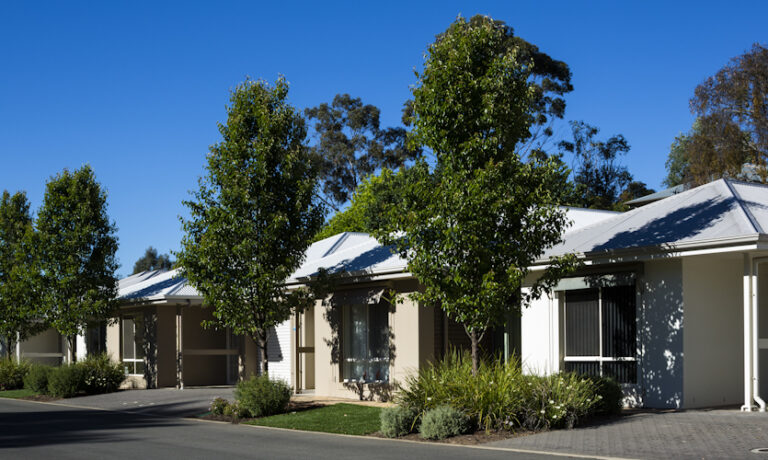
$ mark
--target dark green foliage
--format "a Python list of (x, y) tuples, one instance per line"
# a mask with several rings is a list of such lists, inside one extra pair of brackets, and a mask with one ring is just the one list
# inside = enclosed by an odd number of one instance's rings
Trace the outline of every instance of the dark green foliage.
[(612, 210), (618, 202), (620, 193), (628, 187), (633, 179), (627, 168), (619, 163), (619, 157), (629, 152), (630, 148), (625, 138), (621, 135), (614, 136), (605, 141), (595, 139), (599, 131), (596, 127), (581, 122), (571, 122), (573, 141), (561, 141), (560, 147), (573, 155), (575, 165), (573, 173), (573, 178), (575, 189), (575, 196), (566, 204), (577, 207)]
[(595, 413), (601, 415), (616, 415), (620, 414), (623, 406), (623, 393), (620, 384), (613, 379), (605, 377), (598, 377), (590, 376), (589, 378), (594, 384), (596, 393), (601, 397), (595, 408)]
[(121, 363), (111, 361), (108, 354), (104, 353), (97, 355), (90, 355), (84, 360), (76, 365), (81, 367), (83, 381), (82, 390), (87, 394), (99, 394), (117, 391), (120, 385), (125, 378), (124, 372)]
[(400, 437), (409, 434), (414, 430), (416, 418), (419, 414), (415, 408), (407, 406), (393, 406), (382, 409), (380, 414), (381, 426), (380, 431), (383, 436), (391, 438)]
[(48, 382), (49, 376), (53, 369), (53, 367), (44, 365), (38, 365), (36, 364), (31, 366), (29, 371), (24, 378), (24, 388), (31, 390), (37, 393), (46, 393), (48, 390)]
[(214, 415), (224, 415), (228, 405), (230, 404), (229, 401), (223, 398), (217, 397), (211, 403), (210, 408), (210, 412)]
[(0, 390), (13, 390), (23, 388), (24, 384), (24, 378), (29, 371), (30, 367), (28, 363), (24, 362), (18, 362), (9, 358), (8, 360), (0, 360)]
[(9, 360), (16, 339), (24, 340), (44, 328), (44, 323), (39, 321), (39, 290), (35, 288), (34, 256), (32, 248), (33, 228), (29, 202), (23, 192), (18, 192), (12, 195), (5, 190), (0, 199), (0, 337), (4, 338)]
[[(691, 179), (690, 170), (690, 158), (689, 160), (691, 138), (690, 134), (685, 134), (681, 133), (675, 139), (670, 147), (670, 151), (667, 159), (665, 163), (665, 167), (667, 171), (667, 176), (662, 183), (670, 188), (685, 183)], [(694, 131), (696, 130), (697, 124), (694, 124)]]
[(383, 182), (382, 178), (378, 176), (370, 176), (361, 182), (351, 199), (350, 205), (343, 211), (336, 213), (315, 236), (313, 241), (318, 241), (343, 232), (359, 232), (370, 233), (375, 231), (375, 223), (371, 221), (366, 213), (366, 209), (378, 198), (373, 195), (377, 186)]
[(47, 393), (54, 397), (65, 398), (69, 398), (75, 396), (84, 391), (84, 382), (83, 367), (76, 365), (66, 365), (55, 368), (51, 371), (48, 377), (48, 389)]
[(473, 376), (470, 355), (453, 352), (442, 361), (420, 368), (418, 372), (407, 376), (401, 389), (396, 396), (396, 402), (401, 406), (412, 409), (422, 415), (428, 410), (447, 405), (459, 410), (470, 418), (472, 428), (485, 430), (525, 428), (536, 430), (557, 427), (570, 427), (581, 419), (595, 414), (603, 397), (598, 392), (598, 387), (592, 380), (570, 373), (564, 373), (543, 377), (522, 374), (519, 363), (514, 357), (507, 362), (497, 359), (480, 362), (477, 373)]
[(292, 393), (291, 387), (281, 380), (272, 380), (266, 375), (261, 376), (252, 376), (249, 380), (245, 380), (238, 383), (235, 390), (235, 397), (240, 410), (241, 416), (254, 417), (262, 417), (285, 412)]
[(87, 165), (72, 172), (65, 170), (49, 180), (37, 220), (37, 231), (34, 245), (38, 272), (41, 276), (39, 290), (41, 294), (42, 316), (46, 318), (49, 324), (68, 339), (70, 346), (70, 359), (75, 360), (75, 336), (86, 328), (88, 322), (108, 317), (116, 307), (117, 287), (116, 270), (118, 266), (115, 255), (117, 248), (116, 228), (107, 215), (107, 195), (95, 178), (93, 170)]
[(363, 179), (383, 167), (393, 169), (405, 166), (407, 162), (414, 159), (420, 155), (420, 149), (407, 147), (406, 142), (406, 132), (404, 128), (380, 128), (380, 110), (373, 105), (363, 104), (360, 98), (354, 98), (347, 94), (337, 94), (331, 104), (324, 103), (316, 107), (306, 109), (305, 114), (310, 121), (314, 121), (314, 128), (318, 139), (316, 145), (312, 148), (319, 174), (326, 203), (338, 211), (340, 206), (348, 200)]
[(422, 438), (429, 439), (439, 440), (465, 433), (472, 428), (468, 417), (462, 412), (449, 406), (443, 405), (426, 411), (423, 415), (421, 420), (420, 431)]
[(315, 198), (317, 172), (313, 167), (310, 154), (305, 144), (306, 130), (303, 118), (287, 101), (288, 83), (281, 77), (273, 87), (264, 82), (245, 81), (231, 93), (227, 123), (219, 126), (222, 141), (212, 146), (207, 157), (207, 175), (199, 180), (199, 187), (191, 200), (183, 202), (190, 209), (190, 217), (182, 220), (184, 235), (177, 263), (190, 283), (203, 295), (206, 304), (213, 308), (214, 319), (205, 326), (231, 328), (233, 333), (250, 336), (261, 348), (261, 373), (268, 371), (267, 347), (270, 328), (288, 319), (293, 311), (311, 303), (311, 298), (306, 290), (299, 289), (286, 292), (283, 282), (300, 266), (307, 248), (323, 222), (324, 211)]
[(160, 270), (165, 269), (172, 269), (173, 263), (167, 254), (163, 254), (159, 255), (156, 249), (150, 246), (150, 247), (146, 249), (145, 254), (134, 264), (133, 275), (144, 271)]

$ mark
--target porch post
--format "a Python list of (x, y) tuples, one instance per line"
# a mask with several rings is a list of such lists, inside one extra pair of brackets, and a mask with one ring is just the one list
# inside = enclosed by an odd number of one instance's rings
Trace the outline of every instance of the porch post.
[(749, 254), (745, 253), (743, 256), (743, 317), (744, 325), (743, 329), (744, 341), (744, 404), (741, 408), (742, 411), (751, 411), (753, 406), (752, 381), (752, 310), (751, 306), (752, 298), (752, 272)]
[(184, 389), (183, 374), (183, 343), (182, 339), (183, 333), (182, 327), (183, 325), (183, 318), (181, 306), (176, 306), (176, 361), (177, 387), (179, 389)]
[[(17, 363), (21, 363), (21, 346), (20, 333), (17, 332), (17, 335), (15, 343), (15, 351)], [(9, 350), (6, 351), (10, 354), (12, 352)]]

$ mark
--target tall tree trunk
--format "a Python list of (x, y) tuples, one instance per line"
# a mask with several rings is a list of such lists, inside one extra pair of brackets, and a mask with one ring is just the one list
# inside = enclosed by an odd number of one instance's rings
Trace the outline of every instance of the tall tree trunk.
[(14, 342), (12, 338), (7, 336), (6, 341), (6, 347), (7, 357), (8, 361), (11, 361), (14, 353), (12, 352), (12, 348), (14, 344)]
[(268, 371), (268, 332), (258, 333), (258, 342), (261, 353), (261, 364), (260, 368), (261, 372), (261, 375), (267, 375)]
[(478, 370), (478, 345), (479, 341), (478, 338), (477, 331), (473, 329), (470, 333), (471, 345), (472, 372), (473, 376), (477, 376)]
[(76, 363), (77, 358), (76, 355), (76, 347), (77, 335), (75, 334), (76, 335), (71, 335), (67, 336), (67, 340), (69, 344), (69, 363), (72, 364)]

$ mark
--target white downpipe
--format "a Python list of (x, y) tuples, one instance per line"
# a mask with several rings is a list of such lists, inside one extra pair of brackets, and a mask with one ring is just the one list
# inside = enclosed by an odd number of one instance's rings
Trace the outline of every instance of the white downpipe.
[(760, 412), (766, 412), (766, 403), (759, 395), (759, 310), (758, 297), (759, 293), (758, 282), (759, 264), (768, 262), (768, 257), (753, 258), (752, 264), (752, 366), (753, 398), (758, 404)]
[(751, 322), (752, 308), (751, 310), (752, 290), (752, 285), (751, 266), (748, 253), (743, 255), (743, 324), (744, 328), (743, 332), (744, 336), (744, 405), (741, 406), (741, 411), (751, 411), (753, 407), (752, 378), (752, 340), (751, 336), (752, 332)]

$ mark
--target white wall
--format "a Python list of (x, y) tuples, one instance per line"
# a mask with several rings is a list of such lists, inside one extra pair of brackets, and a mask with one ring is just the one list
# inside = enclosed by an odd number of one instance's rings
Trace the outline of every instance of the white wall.
[(683, 339), (684, 362), (683, 366), (684, 384), (684, 408), (737, 404), (743, 401), (743, 262), (741, 254), (688, 257), (683, 259), (683, 290), (685, 321), (685, 331)]
[(639, 380), (643, 405), (652, 408), (680, 408), (683, 404), (683, 300), (682, 262), (679, 258), (645, 262), (644, 271), (638, 282), (641, 307), (638, 312)]
[(289, 384), (292, 380), (291, 371), (292, 367), (293, 349), (291, 338), (291, 321), (287, 320), (274, 328), (271, 333), (267, 347), (268, 350), (269, 374), (271, 378), (283, 380)]
[(559, 371), (559, 319), (557, 303), (554, 292), (550, 297), (545, 295), (531, 303), (528, 307), (523, 309), (521, 317), (521, 359), (523, 371), (530, 374), (547, 375)]

